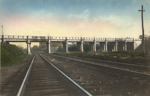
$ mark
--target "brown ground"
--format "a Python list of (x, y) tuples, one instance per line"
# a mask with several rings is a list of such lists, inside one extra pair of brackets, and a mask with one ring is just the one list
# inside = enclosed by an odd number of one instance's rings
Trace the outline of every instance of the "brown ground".
[(48, 56), (44, 56), (47, 58), (56, 66), (61, 70), (75, 81), (89, 92), (95, 96), (150, 96), (150, 83), (149, 81), (135, 76), (131, 77), (127, 75), (123, 75), (118, 73), (112, 72), (108, 70), (104, 70), (100, 69), (90, 66), (83, 65), (82, 63), (71, 61), (66, 59), (62, 59), (54, 57)]

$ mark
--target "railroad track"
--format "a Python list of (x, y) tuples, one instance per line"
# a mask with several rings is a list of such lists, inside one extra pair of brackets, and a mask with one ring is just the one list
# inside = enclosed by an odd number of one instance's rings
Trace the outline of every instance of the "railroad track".
[[(113, 67), (121, 68), (131, 70), (138, 71), (139, 72), (150, 73), (150, 66), (139, 65), (126, 63), (116, 62), (111, 61), (99, 60), (86, 58), (82, 58), (84, 60), (92, 61), (97, 63), (101, 63), (103, 65)], [(78, 59), (82, 59), (78, 57), (77, 57), (74, 58)]]
[(150, 70), (150, 66), (143, 66), (130, 64), (124, 63), (113, 62), (109, 61), (94, 60), (92, 59), (82, 58), (74, 57), (76, 58), (70, 57), (61, 56), (55, 55), (50, 55), (53, 56), (60, 58), (63, 58), (74, 61), (81, 62), (85, 64), (89, 64), (90, 66), (94, 66), (100, 68), (102, 68), (108, 70), (112, 72), (114, 72), (122, 74), (128, 74), (132, 76), (138, 76), (142, 78), (146, 78), (150, 80), (150, 76), (149, 72)]
[[(17, 81), (17, 80), (11, 85), (15, 86), (16, 82), (23, 82), (16, 85), (21, 87), (17, 88), (19, 87), (15, 88), (15, 92), (7, 93), (10, 91), (6, 90), (5, 91), (4, 93), (3, 91), (1, 92), (6, 94), (1, 94), (1, 96), (93, 96), (83, 88), (70, 78), (66, 75), (60, 70), (56, 67), (50, 62), (48, 60), (37, 54), (33, 57), (33, 58), (27, 70), (25, 75), (22, 76), (25, 78), (21, 80), (23, 81)], [(18, 92), (17, 90), (18, 88)]]
[[(16, 96), (17, 93), (20, 86), (25, 75), (31, 61), (33, 57), (34, 56), (29, 56), (31, 57), (27, 58), (27, 60), (23, 62), (23, 66), (22, 64), (21, 67), (17, 70), (18, 69), (13, 69), (17, 71), (11, 75), (13, 76), (11, 76), (7, 79), (4, 81), (0, 83), (2, 83), (1, 86), (0, 92), (0, 96)], [(8, 73), (9, 75), (9, 71), (8, 69)], [(3, 79), (3, 74), (2, 77)]]
[[(94, 81), (90, 78), (85, 79), (85, 82), (80, 82), (81, 78), (82, 79), (84, 78), (79, 75), (79, 79), (77, 76), (75, 71), (75, 74), (71, 74), (69, 70), (69, 72), (64, 72), (68, 75), (67, 77), (64, 73), (57, 68), (47, 59), (46, 59), (44, 55), (40, 55), (36, 54), (34, 58), (31, 62), (30, 67), (27, 68), (31, 69), (27, 71), (27, 75), (21, 75), (23, 73), (20, 73), (20, 76), (22, 76), (21, 78), (27, 77), (26, 78), (26, 79), (19, 81), (18, 82), (16, 78), (14, 83), (14, 81), (13, 80), (11, 85), (6, 85), (11, 88), (12, 91), (10, 93), (3, 95), (3, 94), (0, 96), (92, 96), (90, 93), (92, 92), (93, 95), (97, 95), (102, 94), (103, 91), (97, 91), (102, 89), (98, 85), (102, 83), (98, 80), (99, 81)], [(100, 70), (103, 70), (111, 73), (116, 75), (116, 73), (119, 74), (126, 76), (126, 75), (136, 77), (142, 78), (144, 81), (144, 82), (148, 82), (150, 77), (148, 74), (140, 73), (137, 72), (119, 69), (106, 66), (101, 66), (94, 63), (92, 63), (86, 60), (80, 60), (69, 58), (68, 57), (65, 59), (68, 59), (72, 61), (82, 62), (82, 65), (77, 63), (78, 65), (83, 66), (84, 70), (85, 70), (90, 69), (87, 71), (91, 70), (92, 67), (97, 70), (99, 70), (97, 72)], [(119, 96), (117, 92), (116, 94), (118, 95), (110, 95), (110, 94), (114, 94), (113, 92), (111, 93), (107, 92), (103, 94), (108, 94), (108, 96)], [(63, 61), (65, 57), (55, 56), (57, 58), (61, 58)], [(95, 73), (94, 73), (96, 77), (95, 78), (95, 79), (99, 79), (97, 78), (99, 73)], [(81, 84), (87, 90), (83, 89), (79, 84)], [(1, 91), (4, 93), (8, 93), (6, 92), (10, 91), (6, 89), (5, 92)], [(71, 80), (69, 77), (68, 78), (69, 75), (73, 77), (72, 78)], [(118, 84), (118, 80), (116, 78), (115, 80)], [(85, 77), (89, 76), (87, 73)], [(103, 76), (100, 78), (105, 78), (105, 76)], [(98, 82), (95, 84), (91, 82), (93, 82)], [(104, 87), (105, 90), (107, 83)], [(127, 95), (120, 95), (123, 96), (129, 96)], [(72, 79), (74, 79), (76, 80), (74, 82)], [(148, 95), (142, 95), (145, 96), (150, 96)], [(14, 86), (16, 87), (12, 87), (10, 86)], [(78, 84), (76, 83), (77, 80)], [(101, 76), (103, 74), (99, 75)], [(93, 75), (91, 76), (92, 78), (93, 76)], [(108, 76), (108, 75), (106, 76), (107, 78)], [(120, 82), (122, 81), (121, 79)], [(146, 83), (149, 84), (150, 84), (150, 83)], [(101, 86), (104, 84), (100, 85)], [(148, 94), (150, 93), (145, 93)]]
[(140, 73), (123, 69), (115, 68), (116, 67), (101, 66), (97, 64), (91, 62), (87, 60), (80, 60), (72, 58), (67, 57), (63, 57), (45, 54), (41, 54), (42, 56), (46, 58), (52, 62), (59, 68), (68, 75), (72, 77), (72, 79), (82, 86), (92, 94), (95, 96), (104, 96), (102, 95), (111, 96), (150, 96), (149, 85), (150, 87), (150, 76), (147, 74)]

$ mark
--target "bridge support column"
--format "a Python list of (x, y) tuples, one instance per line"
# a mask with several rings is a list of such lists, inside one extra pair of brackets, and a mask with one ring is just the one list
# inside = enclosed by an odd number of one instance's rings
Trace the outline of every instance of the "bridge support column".
[(123, 51), (127, 51), (127, 42), (126, 41), (124, 42)]
[(30, 40), (27, 40), (27, 53), (28, 55), (32, 54), (30, 50), (31, 46), (31, 44)]
[(81, 36), (81, 42), (77, 42), (77, 51), (84, 52), (83, 47), (83, 40)]
[(118, 51), (118, 41), (115, 41), (115, 51)]
[(133, 38), (132, 46), (133, 46), (132, 50), (134, 51), (134, 46), (135, 48), (134, 43), (135, 43)]
[(47, 51), (49, 55), (51, 52), (51, 41), (49, 37), (48, 36), (47, 47)]
[(94, 47), (93, 45), (94, 50), (92, 51), (96, 52), (96, 38), (94, 38)]
[(92, 51), (96, 52), (96, 43), (94, 42), (89, 42), (90, 51)]
[(83, 39), (81, 42), (81, 52), (84, 52), (83, 45)]
[(96, 39), (94, 37), (94, 42), (89, 42), (90, 51), (96, 52)]
[(109, 51), (107, 49), (107, 41), (105, 37), (105, 46), (104, 44), (105, 52)]
[(66, 40), (67, 41), (63, 42), (63, 51), (67, 53), (68, 53), (68, 40), (66, 36)]
[(63, 50), (65, 53), (66, 49), (66, 44), (67, 43), (63, 42)]
[(77, 50), (81, 52), (83, 52), (83, 42), (81, 41), (82, 42), (77, 42)]

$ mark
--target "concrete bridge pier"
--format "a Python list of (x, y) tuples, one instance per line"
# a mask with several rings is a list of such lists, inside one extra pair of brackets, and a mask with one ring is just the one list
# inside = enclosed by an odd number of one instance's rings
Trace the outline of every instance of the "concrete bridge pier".
[(105, 52), (105, 42), (101, 42), (99, 43), (100, 45), (100, 50), (101, 52)]
[(63, 42), (63, 51), (67, 53), (68, 53), (68, 40), (66, 36), (66, 40), (67, 41)]
[(83, 45), (83, 40), (81, 40), (81, 52), (84, 52)]
[(127, 42), (125, 40), (123, 47), (123, 51), (127, 51)]
[(118, 41), (115, 41), (115, 51), (118, 51)]
[(27, 40), (27, 53), (28, 55), (32, 54), (31, 52), (31, 48), (30, 50), (31, 47), (31, 43), (30, 40)]
[(83, 52), (83, 41), (79, 42), (77, 42), (77, 51)]
[(89, 42), (90, 51), (92, 51), (96, 52), (96, 42)]
[(47, 46), (47, 51), (49, 55), (51, 52), (51, 41), (48, 37)]
[(108, 50), (107, 43), (108, 43), (105, 37), (105, 41), (104, 45), (105, 43), (104, 47), (105, 45), (104, 49), (105, 47), (105, 52), (109, 51)]

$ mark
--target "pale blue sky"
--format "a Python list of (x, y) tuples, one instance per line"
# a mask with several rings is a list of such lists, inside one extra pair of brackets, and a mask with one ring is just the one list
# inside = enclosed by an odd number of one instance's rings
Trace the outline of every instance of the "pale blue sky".
[[(150, 27), (150, 0), (0, 0), (0, 10), (1, 8), (0, 15), (1, 25), (4, 25), (5, 30), (5, 34), (10, 35), (14, 34), (17, 35), (34, 35), (35, 33), (39, 33), (39, 35), (45, 35), (49, 34), (57, 36), (59, 35), (62, 36), (82, 36), (98, 36), (102, 37), (101, 34), (103, 34), (103, 37), (130, 37), (130, 36), (135, 38), (139, 36), (141, 33), (141, 13), (137, 10), (141, 9), (141, 5), (143, 5), (145, 10), (144, 15), (144, 19), (145, 33), (149, 35)], [(26, 31), (23, 30), (26, 29)], [(41, 28), (38, 27), (40, 26)]]

